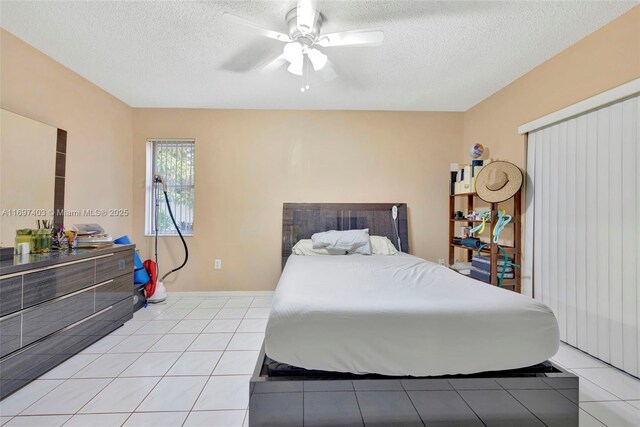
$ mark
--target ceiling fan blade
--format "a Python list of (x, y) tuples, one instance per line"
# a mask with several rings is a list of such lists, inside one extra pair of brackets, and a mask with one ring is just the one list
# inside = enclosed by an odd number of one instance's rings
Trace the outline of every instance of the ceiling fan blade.
[(288, 62), (283, 53), (279, 55), (275, 59), (271, 60), (259, 67), (260, 72), (269, 72), (274, 71), (280, 68), (285, 64)]
[(315, 24), (316, 18), (316, 0), (298, 0), (297, 5), (297, 9), (296, 13), (297, 17), (297, 27), (303, 35), (310, 34)]
[(225, 59), (220, 65), (219, 69), (227, 72), (240, 73), (245, 73), (259, 70), (265, 64), (271, 61), (283, 51), (277, 48), (277, 44), (265, 38), (261, 38), (236, 51), (230, 56)]
[(325, 47), (348, 46), (374, 46), (382, 44), (384, 37), (384, 32), (381, 30), (351, 30), (353, 31), (348, 31), (333, 33), (322, 35), (316, 43), (318, 45)]
[(223, 18), (230, 22), (240, 25), (244, 27), (248, 30), (256, 34), (266, 37), (284, 42), (290, 42), (291, 40), (289, 36), (283, 33), (268, 29), (261, 26), (245, 19), (229, 13), (224, 13)]
[(302, 76), (303, 74), (304, 64), (303, 59), (299, 61), (293, 62), (288, 66), (287, 71), (295, 75)]
[(325, 81), (329, 82), (335, 80), (338, 76), (334, 67), (330, 60), (327, 60), (327, 61), (326, 65), (322, 68), (321, 75), (322, 79)]

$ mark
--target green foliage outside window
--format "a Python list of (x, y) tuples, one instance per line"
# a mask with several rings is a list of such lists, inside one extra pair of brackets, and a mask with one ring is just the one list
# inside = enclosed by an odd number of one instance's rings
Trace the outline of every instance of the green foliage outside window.
[[(154, 175), (159, 174), (163, 176), (167, 184), (167, 191), (173, 213), (182, 233), (193, 234), (194, 181), (195, 151), (193, 142), (161, 141), (155, 141), (153, 148)], [(154, 197), (158, 197), (159, 204), (157, 224), (159, 234), (177, 234), (168, 212), (160, 186), (156, 186)], [(153, 207), (155, 208), (155, 199)]]

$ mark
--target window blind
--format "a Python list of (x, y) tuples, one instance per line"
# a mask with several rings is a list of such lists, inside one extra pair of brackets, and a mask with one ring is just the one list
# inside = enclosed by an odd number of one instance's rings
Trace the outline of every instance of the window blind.
[[(151, 140), (152, 147), (152, 159), (151, 178), (158, 174), (163, 176), (167, 185), (167, 192), (175, 219), (182, 233), (189, 235), (193, 233), (194, 210), (194, 187), (195, 145), (194, 140)], [(156, 223), (159, 235), (173, 235), (177, 233), (169, 215), (161, 187), (156, 185), (151, 187), (151, 205), (149, 211), (149, 221), (151, 234), (155, 233)], [(155, 217), (155, 206), (158, 200), (158, 218)]]
[(640, 150), (640, 96), (637, 94), (529, 133), (527, 165), (529, 192), (533, 194), (527, 212), (529, 249), (534, 256), (527, 255), (532, 276), (534, 297), (550, 307), (559, 319), (560, 339), (636, 376), (640, 375), (639, 355), (640, 351), (640, 269)]

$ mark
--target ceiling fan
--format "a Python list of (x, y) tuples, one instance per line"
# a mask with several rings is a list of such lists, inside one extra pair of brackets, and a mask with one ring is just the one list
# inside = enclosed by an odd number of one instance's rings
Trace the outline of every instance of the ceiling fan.
[[(298, 0), (297, 5), (286, 14), (285, 21), (288, 29), (287, 33), (277, 31), (265, 28), (252, 22), (229, 13), (222, 15), (229, 21), (241, 25), (256, 34), (283, 42), (284, 44), (282, 53), (273, 59), (269, 60), (261, 67), (261, 71), (273, 71), (288, 63), (287, 71), (301, 77), (304, 72), (305, 59), (306, 57), (316, 72), (326, 67), (331, 68), (327, 55), (319, 49), (343, 46), (374, 46), (382, 44), (384, 37), (383, 31), (371, 29), (354, 30), (325, 34), (321, 32), (326, 17), (316, 9), (316, 0)], [(304, 87), (300, 90), (304, 92)]]

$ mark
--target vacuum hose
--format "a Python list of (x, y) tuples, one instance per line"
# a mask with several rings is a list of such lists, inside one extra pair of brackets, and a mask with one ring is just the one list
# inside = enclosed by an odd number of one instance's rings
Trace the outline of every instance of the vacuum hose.
[(165, 278), (171, 274), (183, 268), (186, 264), (188, 260), (189, 254), (188, 247), (179, 227), (177, 224), (172, 211), (169, 200), (168, 195), (166, 190), (163, 190), (164, 195), (170, 217), (176, 229), (184, 247), (185, 257), (181, 265), (173, 269), (164, 275), (160, 280), (160, 281), (164, 282)]
[[(188, 260), (189, 254), (188, 247), (179, 227), (177, 223), (173, 214), (168, 196), (166, 183), (161, 175), (156, 175), (154, 179), (156, 183), (161, 183), (168, 211), (171, 219), (182, 242), (184, 249), (185, 257), (181, 265), (173, 269), (160, 278), (160, 282), (163, 282), (168, 276), (181, 269), (185, 266)], [(156, 235), (156, 246), (157, 244), (157, 233)], [(157, 247), (156, 249), (156, 259), (157, 257)], [(156, 228), (156, 234), (157, 232), (157, 226)]]

